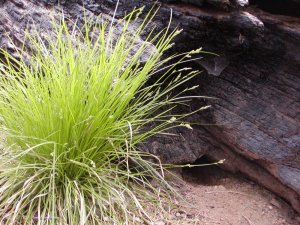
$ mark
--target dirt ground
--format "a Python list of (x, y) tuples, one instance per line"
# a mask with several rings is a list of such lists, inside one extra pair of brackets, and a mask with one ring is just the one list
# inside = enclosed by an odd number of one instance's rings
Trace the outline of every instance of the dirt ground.
[(244, 178), (223, 171), (216, 166), (211, 166), (207, 167), (201, 167), (190, 169), (183, 169), (174, 173), (181, 179), (170, 178), (170, 183), (181, 195), (183, 199), (178, 199), (175, 206), (168, 211), (167, 215), (161, 215), (153, 225), (183, 225), (187, 224), (202, 225), (300, 225), (300, 215), (296, 213), (287, 203), (262, 187)]

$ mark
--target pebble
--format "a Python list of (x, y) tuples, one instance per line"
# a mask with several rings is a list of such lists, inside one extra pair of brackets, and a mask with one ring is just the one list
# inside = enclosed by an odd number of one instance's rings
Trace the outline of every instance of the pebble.
[(273, 208), (270, 204), (268, 207), (271, 211)]
[(176, 217), (180, 217), (181, 215), (178, 211), (175, 215)]

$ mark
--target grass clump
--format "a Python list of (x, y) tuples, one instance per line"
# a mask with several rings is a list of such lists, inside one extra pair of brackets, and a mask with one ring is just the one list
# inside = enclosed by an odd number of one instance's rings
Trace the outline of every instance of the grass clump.
[[(150, 34), (143, 43), (138, 38), (151, 21), (150, 13), (133, 33), (129, 28), (130, 22), (136, 19), (137, 12), (132, 12), (123, 20), (116, 23), (103, 23), (94, 24), (86, 22), (80, 29), (75, 25), (71, 28), (62, 21), (53, 25), (54, 38), (41, 39), (37, 36), (30, 35), (27, 39), (31, 46), (32, 54), (30, 60), (16, 60), (3, 50), (5, 61), (0, 68), (0, 119), (4, 147), (0, 156), (0, 224), (136, 224), (136, 216), (150, 221), (142, 205), (146, 200), (153, 201), (160, 191), (151, 185), (149, 177), (163, 182), (163, 174), (157, 170), (162, 166), (145, 159), (146, 154), (136, 148), (148, 137), (169, 128), (176, 120), (169, 115), (169, 109), (187, 100), (171, 93), (174, 88), (190, 79), (197, 73), (192, 71), (187, 75), (181, 76), (179, 71), (173, 70), (176, 63), (162, 69), (169, 61), (177, 58), (177, 64), (189, 57), (192, 52), (181, 56), (176, 55), (162, 59), (162, 55), (171, 47), (172, 40), (179, 32), (166, 29), (155, 35)], [(161, 73), (160, 78), (150, 85), (146, 85), (149, 79), (157, 73)], [(146, 129), (145, 126), (157, 120), (156, 126)], [(169, 80), (167, 85), (161, 85), (165, 80)], [(146, 54), (146, 61), (141, 61)], [(167, 110), (162, 110), (167, 105)]]

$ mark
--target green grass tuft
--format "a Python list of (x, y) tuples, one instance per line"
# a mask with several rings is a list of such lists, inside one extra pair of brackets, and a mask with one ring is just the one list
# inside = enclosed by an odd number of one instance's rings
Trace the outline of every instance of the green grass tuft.
[[(164, 183), (163, 174), (159, 171), (161, 165), (145, 159), (147, 154), (137, 149), (138, 144), (142, 143), (146, 138), (180, 124), (169, 114), (169, 109), (188, 100), (178, 95), (172, 95), (173, 89), (195, 76), (199, 72), (191, 71), (186, 75), (174, 70), (175, 65), (190, 57), (190, 53), (163, 58), (163, 53), (172, 46), (172, 40), (179, 32), (166, 29), (154, 36), (151, 31), (145, 42), (139, 41), (139, 37), (151, 20), (152, 15), (148, 15), (142, 24), (133, 33), (129, 28), (129, 24), (138, 14), (134, 11), (123, 20), (111, 25), (104, 22), (97, 25), (86, 22), (80, 29), (75, 25), (71, 29), (64, 21), (54, 24), (53, 30), (55, 38), (42, 39), (35, 35), (29, 35), (27, 39), (33, 49), (31, 59), (16, 60), (3, 49), (4, 60), (0, 67), (0, 119), (4, 148), (0, 154), (0, 224), (136, 224), (137, 218), (142, 218), (146, 221), (152, 221), (144, 209), (144, 203), (148, 201), (159, 203), (159, 190), (151, 184), (149, 177)], [(160, 72), (160, 78), (150, 85), (146, 85), (150, 78)], [(155, 121), (156, 126), (146, 130), (146, 125)], [(167, 66), (169, 61), (177, 58), (177, 63)], [(168, 79), (167, 85), (161, 86)]]

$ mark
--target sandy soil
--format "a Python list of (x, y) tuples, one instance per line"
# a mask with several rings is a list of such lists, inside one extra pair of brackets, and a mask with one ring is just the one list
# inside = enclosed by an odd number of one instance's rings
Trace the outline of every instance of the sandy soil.
[(201, 167), (190, 169), (186, 169), (175, 172), (181, 179), (169, 178), (172, 186), (182, 195), (182, 199), (178, 199), (175, 206), (169, 210), (167, 214), (161, 216), (153, 225), (173, 225), (177, 224), (182, 225), (188, 224), (201, 225), (300, 225), (300, 215), (294, 212), (292, 208), (284, 201), (260, 186), (244, 178), (227, 173), (215, 166)]

